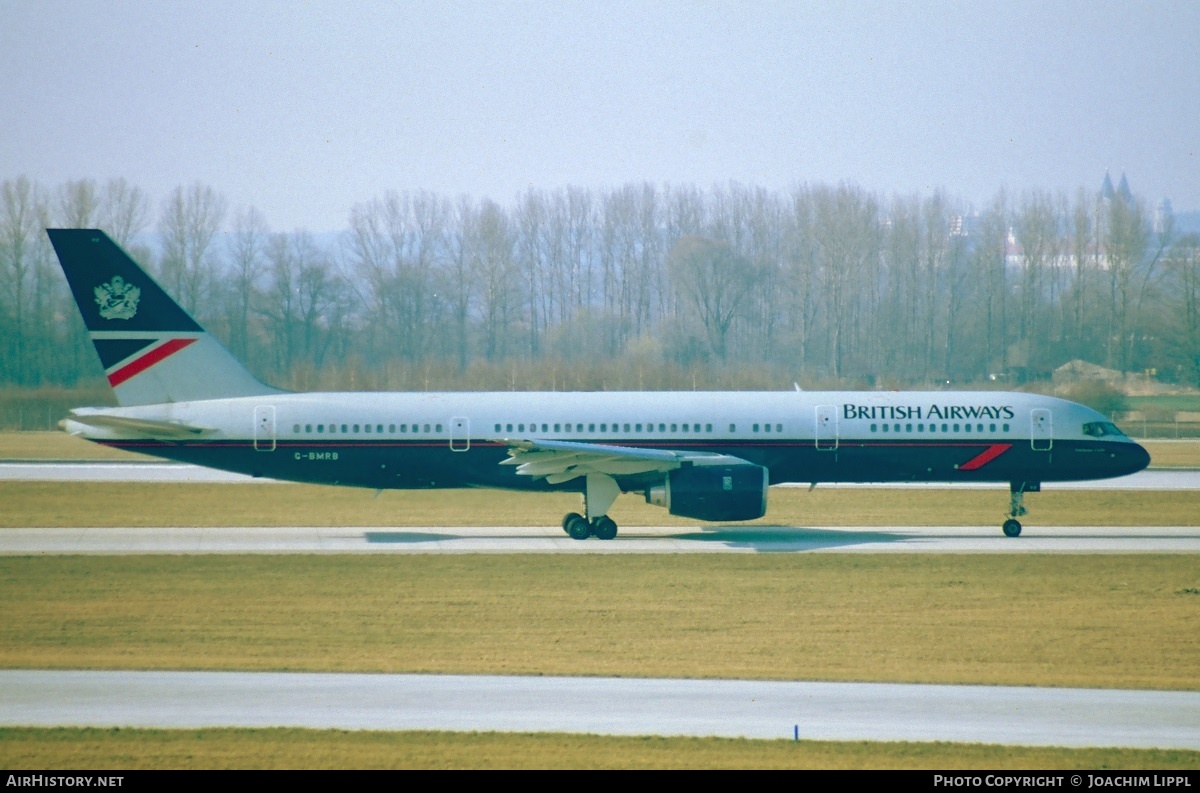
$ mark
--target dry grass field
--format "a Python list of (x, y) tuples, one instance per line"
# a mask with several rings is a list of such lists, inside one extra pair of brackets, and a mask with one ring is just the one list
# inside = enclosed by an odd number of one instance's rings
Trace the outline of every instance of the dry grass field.
[[(0, 666), (11, 668), (257, 669), (736, 677), (1182, 689), (1200, 689), (1200, 570), (1189, 556), (864, 556), (766, 554), (745, 556), (192, 556), (1, 558)], [(0, 765), (9, 768), (1007, 768), (1197, 768), (1200, 752), (1041, 749), (921, 743), (898, 744), (440, 733), (387, 733), (287, 730), (140, 730), (0, 729)], [(555, 525), (578, 497), (475, 490), (384, 492), (298, 485), (173, 485), (0, 482), (0, 526)], [(998, 525), (1008, 501), (1004, 490), (904, 490), (773, 489), (766, 525)], [(1056, 492), (1030, 495), (1028, 525), (1198, 525), (1200, 493)], [(121, 454), (55, 432), (0, 435), (0, 459), (118, 459)], [(624, 495), (613, 510), (622, 525), (696, 525)], [(1148, 444), (1157, 464), (1200, 468), (1200, 444)]]
[(1165, 750), (1075, 749), (968, 745), (941, 743), (801, 742), (708, 738), (622, 737), (586, 735), (410, 732), (359, 732), (282, 729), (256, 730), (0, 729), (0, 767), (11, 769), (276, 769), (743, 769), (947, 769), (970, 770), (1021, 769), (1099, 770), (1104, 769), (1195, 769), (1200, 763), (1200, 752)]
[(1200, 571), (1190, 555), (1089, 555), (1071, 556), (763, 554), (757, 555), (465, 555), (0, 557), (0, 591), (4, 592), (4, 620), (0, 622), (0, 666), (8, 668), (210, 669), (779, 679), (1099, 687), (1196, 690), (1200, 685)]
[[(354, 488), (291, 484), (211, 484), (0, 482), (0, 527), (269, 526), (557, 526), (566, 512), (581, 509), (579, 496), (566, 493), (527, 493), (491, 490), (373, 491)], [(767, 515), (761, 520), (737, 525), (858, 526), (996, 525), (997, 531), (1008, 507), (1008, 493), (1002, 489), (844, 489), (819, 487), (810, 493), (806, 488), (771, 488)], [(1200, 491), (1048, 491), (1026, 496), (1030, 515), (1023, 521), (1031, 531), (1039, 525), (1058, 526), (1196, 525), (1200, 518)], [(697, 521), (674, 517), (633, 493), (618, 499), (610, 512), (622, 526), (698, 527)]]

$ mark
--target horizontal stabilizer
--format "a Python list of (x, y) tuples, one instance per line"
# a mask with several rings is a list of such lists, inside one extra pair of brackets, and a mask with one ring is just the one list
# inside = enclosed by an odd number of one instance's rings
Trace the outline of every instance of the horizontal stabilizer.
[(187, 425), (182, 423), (129, 417), (101, 413), (93, 414), (80, 414), (72, 412), (71, 417), (60, 422), (60, 427), (70, 433), (70, 424), (77, 424), (100, 429), (113, 430), (122, 433), (132, 433), (149, 438), (167, 439), (197, 438), (214, 433), (212, 429)]

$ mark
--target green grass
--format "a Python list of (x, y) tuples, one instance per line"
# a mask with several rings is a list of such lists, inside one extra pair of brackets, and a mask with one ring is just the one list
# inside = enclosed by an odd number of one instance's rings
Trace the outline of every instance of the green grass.
[(1189, 555), (984, 556), (976, 555), (572, 555), (512, 555), (0, 557), (0, 589), (4, 594), (4, 619), (0, 623), (0, 666), (8, 668), (203, 669), (724, 678), (1066, 686), (1197, 690), (1200, 684), (1200, 571)]
[[(580, 496), (566, 493), (527, 493), (491, 490), (373, 491), (343, 487), (252, 483), (242, 484), (0, 482), (0, 527), (310, 526), (385, 527), (440, 526), (557, 526), (566, 512), (580, 509)], [(762, 520), (736, 525), (835, 526), (1000, 525), (1008, 508), (1008, 493), (1004, 490), (818, 488), (810, 493), (804, 488), (774, 488), (770, 490), (768, 514)], [(1028, 526), (1200, 525), (1200, 491), (1051, 491), (1027, 495)], [(610, 513), (622, 526), (698, 527), (698, 521), (674, 517), (629, 493), (618, 498)]]
[(1200, 412), (1200, 394), (1178, 394), (1176, 395), (1134, 396), (1124, 398), (1132, 410), (1178, 411)]
[(605, 736), (562, 734), (531, 734), (225, 729), (185, 730), (0, 728), (0, 766), (19, 773), (19, 769), (55, 770), (220, 769), (688, 769), (692, 768), (871, 769), (1038, 769), (1085, 770), (1126, 769), (1190, 770), (1200, 766), (1200, 752), (1168, 750), (1040, 748), (941, 743), (888, 743)]

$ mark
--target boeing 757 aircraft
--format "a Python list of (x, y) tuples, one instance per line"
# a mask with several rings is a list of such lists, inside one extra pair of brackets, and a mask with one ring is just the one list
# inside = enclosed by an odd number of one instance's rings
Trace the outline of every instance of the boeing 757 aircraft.
[(614, 539), (619, 528), (608, 513), (621, 492), (636, 492), (673, 514), (703, 521), (748, 521), (766, 514), (769, 485), (785, 483), (892, 482), (1009, 482), (1010, 501), (1004, 534), (1019, 536), (1024, 493), (1039, 491), (1042, 482), (1106, 478), (1133, 473), (1147, 467), (1150, 455), (1098, 412), (1059, 398), (1012, 392), (898, 392), (290, 393), (261, 384), (101, 230), (49, 229), (49, 234), (119, 407), (74, 409), (59, 425), (66, 431), (104, 445), (259, 477), (380, 489), (479, 487), (580, 492), (584, 510), (564, 516), (562, 527), (572, 539)]

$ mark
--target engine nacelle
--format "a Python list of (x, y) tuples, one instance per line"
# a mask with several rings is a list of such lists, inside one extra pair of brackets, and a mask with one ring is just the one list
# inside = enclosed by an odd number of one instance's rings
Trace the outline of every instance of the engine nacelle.
[(764, 467), (745, 463), (724, 465), (693, 465), (671, 471), (661, 484), (649, 488), (644, 492), (647, 502), (665, 508), (674, 515), (709, 521), (740, 521), (757, 519), (765, 515), (767, 504), (768, 470)]

